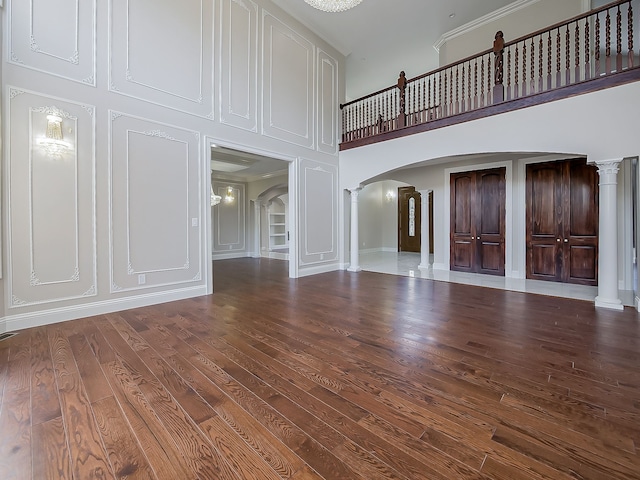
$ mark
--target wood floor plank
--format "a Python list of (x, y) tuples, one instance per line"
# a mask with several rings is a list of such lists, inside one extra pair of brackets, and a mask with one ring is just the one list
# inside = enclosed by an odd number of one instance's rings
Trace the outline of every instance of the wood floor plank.
[(157, 477), (150, 466), (117, 403), (113, 397), (106, 397), (92, 404), (99, 430), (104, 443), (111, 464), (118, 479), (144, 480), (155, 480)]
[(15, 337), (8, 339), (3, 351), (7, 354), (2, 356), (6, 361), (6, 371), (2, 399), (0, 406), (0, 476), (3, 480), (26, 479), (32, 478), (32, 463), (31, 458), (32, 441), (30, 397), (31, 353), (31, 339), (33, 332), (21, 333), (19, 339)]
[(190, 469), (183, 457), (177, 449), (173, 439), (158, 418), (152, 407), (137, 387), (128, 370), (120, 362), (117, 361), (104, 365), (104, 373), (112, 389), (120, 407), (136, 438), (150, 464), (158, 474), (167, 478), (194, 480), (198, 478), (197, 474)]
[(33, 453), (32, 457), (33, 467), (33, 478), (45, 480), (70, 480), (73, 478), (71, 470), (71, 461), (63, 421), (61, 416), (48, 421), (37, 424), (33, 426)]
[(31, 355), (32, 360), (31, 375), (32, 426), (57, 418), (61, 416), (60, 402), (58, 394), (48, 338), (45, 329), (34, 330), (32, 338)]

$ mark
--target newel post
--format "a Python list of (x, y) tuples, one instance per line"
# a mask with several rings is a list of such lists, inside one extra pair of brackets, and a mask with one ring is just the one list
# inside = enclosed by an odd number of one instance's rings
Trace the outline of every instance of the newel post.
[(397, 85), (400, 91), (399, 108), (399, 112), (397, 122), (397, 128), (403, 128), (406, 124), (406, 90), (407, 82), (405, 72), (401, 70), (398, 80)]
[(493, 52), (495, 57), (494, 66), (494, 80), (495, 84), (493, 88), (493, 104), (504, 102), (504, 87), (503, 83), (504, 69), (503, 61), (504, 45), (503, 31), (498, 31), (495, 35), (495, 39), (493, 43)]

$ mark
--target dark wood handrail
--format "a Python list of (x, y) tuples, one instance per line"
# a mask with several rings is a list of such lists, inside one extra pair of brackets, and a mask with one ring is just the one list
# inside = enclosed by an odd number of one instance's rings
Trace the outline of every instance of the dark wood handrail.
[[(354, 142), (360, 143), (363, 138), (375, 137), (422, 124), (467, 113), (500, 103), (507, 102), (616, 74), (638, 67), (633, 42), (633, 21), (632, 0), (616, 0), (606, 5), (520, 37), (506, 43), (502, 37), (502, 32), (498, 32), (491, 48), (407, 80), (402, 72), (399, 80), (396, 84), (340, 105), (342, 112), (342, 150), (345, 143)], [(600, 20), (599, 14), (617, 8), (617, 13)], [(601, 26), (605, 30), (601, 40)]]

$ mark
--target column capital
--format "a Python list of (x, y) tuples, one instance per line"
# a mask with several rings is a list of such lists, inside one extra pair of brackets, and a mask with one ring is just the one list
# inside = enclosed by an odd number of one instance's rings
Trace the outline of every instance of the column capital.
[(587, 164), (592, 164), (598, 167), (599, 174), (610, 174), (617, 175), (619, 169), (619, 165), (623, 159), (610, 159), (608, 160), (588, 160)]
[(422, 189), (417, 191), (422, 195), (427, 195), (432, 192), (433, 192), (433, 189)]
[(359, 194), (362, 189), (362, 187), (358, 187), (354, 188), (351, 188), (347, 189), (350, 193), (352, 201), (356, 201), (358, 198)]

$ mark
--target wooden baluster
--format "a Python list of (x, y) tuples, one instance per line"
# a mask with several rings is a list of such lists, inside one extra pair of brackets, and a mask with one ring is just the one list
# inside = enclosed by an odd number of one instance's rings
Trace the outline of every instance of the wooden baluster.
[(556, 42), (556, 81), (555, 88), (558, 88), (562, 86), (561, 73), (561, 39), (559, 27), (557, 31)]
[(431, 120), (431, 106), (432, 108), (431, 99), (432, 92), (431, 89), (431, 76), (429, 76), (428, 81), (427, 102), (426, 118), (425, 122)]
[(538, 91), (541, 92), (544, 90), (543, 81), (543, 77), (544, 73), (543, 68), (543, 42), (542, 35), (540, 35), (539, 40), (538, 66)]
[(367, 124), (368, 122), (368, 128), (369, 136), (371, 136), (375, 135), (375, 120), (374, 106), (375, 106), (373, 97), (371, 98), (368, 103), (368, 109), (369, 113), (368, 118)]
[(628, 59), (627, 68), (634, 68), (634, 54), (633, 31), (633, 16), (632, 5), (629, 1), (628, 10)]
[(511, 89), (511, 59), (512, 55), (511, 52), (511, 48), (509, 48), (507, 56), (507, 81), (506, 96), (506, 100), (510, 100), (512, 98)]
[(467, 66), (467, 79), (468, 77), (467, 84), (468, 97), (466, 101), (466, 102), (468, 110), (472, 110), (473, 109), (472, 104), (472, 95), (471, 84), (472, 86), (471, 79), (471, 66), (470, 61)]
[(466, 109), (467, 110), (472, 110), (473, 108), (471, 102), (471, 62), (467, 63), (467, 89), (466, 87), (467, 95), (465, 99), (464, 98), (464, 102)]
[(518, 44), (516, 44), (515, 47), (514, 70), (514, 92), (513, 97), (515, 98), (519, 98), (520, 94), (519, 89), (519, 57)]
[(616, 23), (616, 36), (617, 44), (616, 67), (616, 72), (621, 72), (622, 70), (622, 19), (621, 12), (619, 4), (617, 8)]
[(500, 103), (504, 101), (504, 88), (503, 84), (504, 68), (503, 62), (504, 48), (504, 39), (502, 31), (497, 31), (493, 44), (493, 51), (495, 59), (494, 66), (494, 78), (493, 97), (494, 103)]
[(484, 107), (485, 106), (484, 99), (485, 98), (484, 93), (484, 57), (481, 58), (480, 80), (481, 84), (480, 85), (480, 108)]
[(476, 57), (474, 64), (474, 101), (473, 105), (475, 110), (479, 107), (478, 100), (478, 68), (477, 59)]
[(531, 40), (530, 69), (530, 93), (532, 94), (536, 92), (535, 85), (535, 46), (533, 38)]
[(527, 93), (527, 49), (526, 42), (524, 40), (522, 48), (522, 90), (521, 95), (526, 97)]
[(547, 46), (547, 90), (552, 90), (552, 43), (551, 32), (548, 33)]
[(491, 86), (493, 74), (493, 72), (491, 64), (491, 55), (489, 55), (487, 59), (487, 89), (486, 106), (491, 105), (492, 101), (492, 90)]
[(450, 84), (449, 85), (449, 100), (448, 109), (449, 115), (453, 115), (455, 112), (454, 113), (453, 96), (453, 71), (451, 71), (449, 77)]
[(590, 61), (591, 57), (590, 50), (590, 21), (588, 18), (585, 22), (585, 35), (584, 42), (585, 60), (584, 79), (588, 81), (591, 77), (591, 65)]
[(574, 54), (575, 58), (575, 63), (574, 82), (576, 83), (581, 81), (580, 53), (580, 33), (579, 24), (580, 23), (576, 22), (575, 33), (575, 40), (574, 38), (575, 46), (575, 50)]
[(600, 55), (601, 57), (600, 50), (600, 21), (599, 14), (596, 14), (595, 29), (595, 43), (594, 47), (595, 55), (595, 65), (594, 69), (595, 69), (594, 73), (595, 77), (600, 76), (601, 72)]
[[(438, 91), (438, 111), (437, 109), (438, 114), (438, 118), (442, 118), (443, 114), (443, 110), (442, 83), (442, 72), (439, 72)], [(446, 71), (445, 73), (445, 78), (446, 76)], [(445, 95), (446, 93), (446, 88), (445, 90)], [(446, 77), (445, 80), (446, 82)]]
[(393, 115), (391, 119), (391, 130), (395, 130), (397, 127), (397, 117), (396, 112), (398, 111), (397, 108), (397, 103), (398, 91), (394, 89), (393, 93), (393, 97), (392, 113)]
[(456, 65), (456, 77), (455, 98), (455, 102), (454, 106), (455, 112), (456, 114), (460, 113), (459, 91), (459, 65)]
[(570, 44), (571, 46), (570, 37), (569, 27), (567, 24), (566, 28), (565, 39), (565, 84), (566, 85), (572, 84), (571, 83), (570, 59)]
[(611, 25), (610, 12), (608, 9), (607, 12), (605, 27), (606, 40), (605, 57), (605, 74), (609, 74), (612, 70), (611, 65)]
[(405, 122), (405, 126), (407, 126), (411, 125), (411, 115), (412, 117), (413, 113), (411, 110), (411, 99), (413, 91), (413, 85), (409, 83), (407, 85), (407, 97), (405, 101), (407, 102), (407, 110), (406, 114), (404, 118)]
[(447, 70), (445, 70), (444, 73), (444, 96), (441, 100), (442, 104), (443, 104), (441, 112), (442, 112), (442, 116), (448, 116), (447, 105), (446, 100), (447, 102), (447, 89), (448, 85)]
[(390, 113), (391, 100), (390, 96), (390, 92), (387, 91), (385, 98), (385, 106), (386, 110), (385, 121), (385, 131), (389, 131), (390, 130), (390, 126), (389, 124), (391, 116)]
[(423, 77), (423, 87), (422, 92), (423, 90), (422, 100), (421, 119), (421, 123), (428, 121), (428, 108), (427, 110), (428, 95), (430, 95), (430, 75), (428, 78), (429, 86), (429, 90), (427, 90), (427, 82)]
[(415, 82), (414, 92), (413, 107), (413, 124), (419, 124), (420, 107), (421, 85), (419, 80)]

